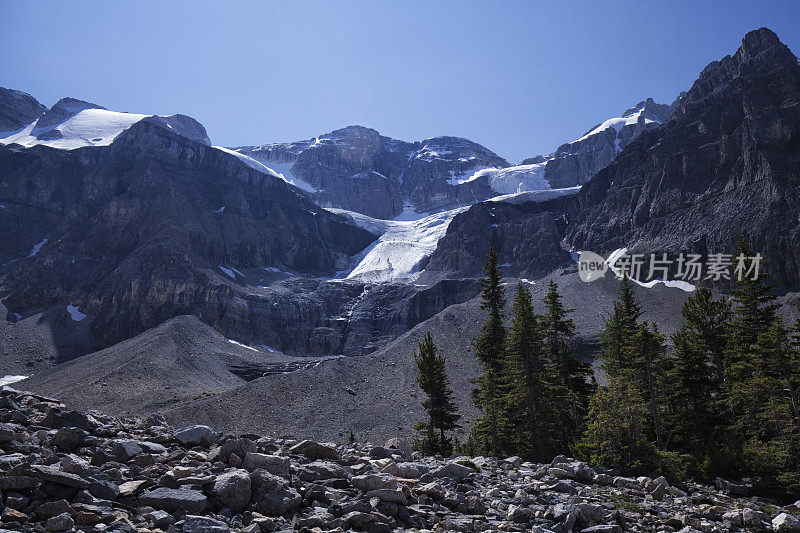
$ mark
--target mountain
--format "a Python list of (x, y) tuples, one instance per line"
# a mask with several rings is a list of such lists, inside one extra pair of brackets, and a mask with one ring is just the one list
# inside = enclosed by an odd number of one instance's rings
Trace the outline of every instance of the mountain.
[(763, 28), (747, 33), (735, 54), (709, 64), (686, 94), (678, 101), (668, 121), (637, 136), (621, 153), (582, 188), (568, 214), (569, 221), (568, 240), (574, 248), (603, 252), (626, 246), (633, 252), (660, 252), (732, 253), (738, 236), (747, 235), (752, 250), (765, 256), (776, 283), (787, 289), (796, 288), (800, 282), (800, 100), (800, 66), (797, 59), (770, 29)]
[(0, 134), (14, 132), (21, 129), (32, 122), (47, 111), (47, 108), (38, 102), (35, 98), (28, 94), (21, 91), (13, 90), (0, 87)]
[(407, 205), (419, 213), (439, 211), (490, 197), (493, 193), (483, 182), (460, 186), (456, 181), (469, 178), (472, 172), (488, 167), (499, 168), (510, 166), (507, 162), (488, 149), (469, 140), (455, 137), (438, 137), (419, 142), (404, 142), (380, 135), (376, 130), (359, 126), (350, 126), (309, 140), (286, 144), (275, 144), (234, 148), (239, 152), (255, 159), (283, 174), (288, 180), (303, 183), (315, 201), (324, 207), (334, 207), (362, 213), (375, 218), (391, 219), (402, 213)]
[(375, 236), (316, 206), (300, 191), (269, 172), (255, 169), (243, 156), (208, 146), (204, 128), (194, 121), (184, 116), (158, 117), (111, 112), (85, 102), (65, 98), (18, 134), (1, 140), (0, 161), (4, 176), (0, 183), (0, 292), (11, 317), (26, 317), (53, 306), (68, 304), (91, 316), (92, 329), (102, 345), (127, 338), (174, 316), (213, 308), (207, 314), (218, 318), (235, 299), (228, 272), (272, 268), (314, 275), (330, 275), (346, 266), (351, 257), (374, 240)]
[(537, 156), (523, 161), (521, 165), (534, 165), (541, 169), (542, 178), (553, 188), (563, 188), (584, 185), (600, 170), (612, 162), (620, 151), (637, 136), (667, 120), (671, 112), (671, 106), (655, 103), (650, 97), (622, 113), (620, 117), (611, 118), (593, 127), (577, 140), (561, 145), (553, 154), (546, 156)]

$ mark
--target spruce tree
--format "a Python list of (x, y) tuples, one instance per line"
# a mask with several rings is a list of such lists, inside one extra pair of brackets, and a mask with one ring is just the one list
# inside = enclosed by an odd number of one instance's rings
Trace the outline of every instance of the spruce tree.
[(555, 367), (556, 376), (566, 393), (566, 397), (563, 403), (562, 426), (565, 444), (571, 443), (579, 434), (588, 408), (588, 403), (594, 387), (591, 381), (591, 365), (576, 358), (574, 351), (575, 324), (568, 315), (574, 311), (564, 306), (555, 281), (550, 279), (544, 301), (545, 309), (540, 319), (546, 355)]
[(633, 293), (633, 286), (626, 274), (621, 281), (618, 296), (613, 305), (612, 312), (606, 317), (605, 330), (601, 333), (603, 368), (610, 377), (616, 375), (622, 370), (633, 368), (628, 358), (628, 348), (639, 327), (639, 320), (642, 314), (641, 308)]
[(670, 373), (671, 403), (672, 410), (670, 422), (675, 432), (676, 445), (700, 458), (719, 456), (722, 439), (719, 434), (723, 421), (719, 403), (722, 398), (724, 375), (723, 361), (726, 348), (729, 323), (732, 315), (730, 303), (723, 298), (715, 300), (709, 288), (698, 288), (683, 306), (682, 315), (684, 320), (680, 329), (673, 336), (674, 356), (674, 366)]
[(437, 454), (448, 456), (452, 453), (452, 442), (445, 433), (459, 427), (457, 423), (460, 417), (457, 413), (457, 408), (453, 399), (453, 393), (449, 386), (445, 365), (445, 357), (438, 355), (438, 350), (429, 331), (418, 345), (418, 351), (414, 352), (414, 357), (418, 371), (417, 381), (426, 398), (422, 404), (428, 415), (428, 421), (417, 424), (417, 429), (424, 431), (425, 435), (418, 443), (423, 453), (430, 455)]
[(485, 444), (486, 452), (496, 456), (502, 453), (504, 446), (506, 419), (505, 398), (507, 394), (506, 357), (506, 330), (503, 324), (503, 311), (505, 304), (505, 293), (502, 283), (502, 277), (498, 264), (498, 258), (493, 245), (490, 244), (484, 268), (484, 274), (480, 281), (482, 289), (482, 299), (481, 308), (487, 310), (489, 315), (481, 330), (481, 334), (474, 342), (475, 355), (482, 364), (485, 373), (476, 380), (478, 386), (473, 392), (473, 400), (476, 406), (484, 411), (484, 416), (475, 424), (476, 438)]
[(513, 316), (508, 338), (508, 351), (510, 378), (510, 389), (508, 399), (508, 407), (513, 427), (513, 438), (514, 452), (536, 461), (547, 461), (558, 451), (556, 414), (558, 404), (564, 400), (566, 395), (559, 385), (551, 362), (545, 357), (540, 320), (533, 312), (530, 291), (520, 282), (513, 303)]
[(634, 335), (628, 350), (628, 359), (633, 366), (634, 372), (625, 371), (619, 376), (624, 377), (627, 373), (637, 384), (637, 388), (642, 391), (649, 406), (649, 414), (658, 449), (665, 450), (665, 442), (662, 424), (662, 411), (663, 407), (661, 399), (664, 395), (663, 383), (666, 348), (664, 344), (664, 336), (659, 333), (656, 324), (649, 326), (645, 323), (640, 325), (638, 330)]

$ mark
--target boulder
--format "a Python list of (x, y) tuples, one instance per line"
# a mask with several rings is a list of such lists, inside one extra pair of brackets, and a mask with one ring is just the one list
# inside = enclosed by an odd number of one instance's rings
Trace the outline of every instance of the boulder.
[(787, 533), (800, 531), (800, 521), (793, 515), (786, 513), (779, 513), (772, 521), (772, 527), (774, 531), (779, 532), (787, 532)]
[(448, 478), (460, 481), (469, 476), (473, 472), (470, 468), (460, 464), (451, 462), (444, 465), (437, 469), (432, 471), (431, 474), (436, 477), (443, 478)]
[(197, 445), (206, 446), (213, 444), (217, 439), (217, 434), (210, 427), (202, 425), (197, 425), (188, 427), (177, 432), (173, 435), (183, 444), (193, 446)]
[(182, 533), (226, 533), (230, 532), (230, 528), (223, 522), (209, 517), (190, 515), (184, 516), (184, 524), (182, 529)]
[(305, 440), (291, 447), (289, 451), (294, 454), (298, 454), (303, 455), (312, 461), (320, 459), (331, 460), (336, 460), (340, 459), (340, 455), (338, 451), (330, 445), (322, 444), (309, 440)]
[(172, 512), (177, 511), (184, 511), (192, 513), (200, 513), (206, 508), (207, 502), (206, 496), (201, 492), (187, 488), (173, 489), (161, 487), (144, 493), (139, 498), (139, 502), (143, 505), (147, 505), (154, 508)]
[(273, 474), (283, 476), (287, 476), (291, 474), (291, 460), (287, 457), (250, 452), (245, 455), (243, 468), (250, 472), (260, 468), (265, 470)]
[(215, 481), (212, 492), (218, 503), (222, 508), (226, 507), (230, 509), (234, 512), (239, 512), (249, 503), (251, 496), (251, 479), (249, 473), (245, 470), (234, 470), (218, 476)]

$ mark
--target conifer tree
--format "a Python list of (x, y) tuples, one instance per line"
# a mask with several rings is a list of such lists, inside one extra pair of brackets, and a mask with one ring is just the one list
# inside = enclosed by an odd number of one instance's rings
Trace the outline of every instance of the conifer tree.
[(474, 426), (477, 440), (484, 442), (487, 453), (498, 456), (502, 453), (507, 413), (505, 399), (508, 392), (506, 366), (506, 330), (503, 324), (503, 311), (505, 304), (505, 293), (502, 283), (502, 278), (494, 245), (490, 244), (484, 268), (484, 274), (480, 281), (482, 288), (482, 299), (481, 308), (487, 310), (489, 315), (481, 330), (481, 334), (474, 342), (475, 355), (483, 365), (484, 373), (476, 381), (478, 386), (473, 392), (473, 401), (485, 414)]
[[(663, 395), (663, 381), (666, 350), (664, 343), (664, 336), (659, 333), (656, 324), (649, 326), (645, 323), (640, 325), (631, 342), (628, 358), (636, 370), (629, 375), (637, 382), (638, 389), (644, 392), (649, 406), (650, 418), (658, 449), (665, 450), (664, 434), (662, 426), (662, 407), (660, 399)], [(623, 371), (620, 377), (624, 377), (628, 372)]]
[(621, 370), (633, 368), (628, 358), (628, 348), (639, 327), (639, 320), (642, 313), (641, 308), (633, 293), (633, 286), (626, 274), (621, 281), (618, 296), (613, 305), (612, 312), (607, 316), (604, 330), (601, 334), (603, 366), (606, 373), (612, 376), (618, 374)]
[(671, 421), (677, 445), (699, 456), (718, 456), (721, 438), (709, 438), (710, 434), (716, 434), (723, 421), (721, 416), (719, 403), (721, 399), (724, 370), (723, 363), (730, 319), (732, 315), (730, 303), (723, 298), (714, 300), (710, 290), (704, 287), (698, 289), (683, 306), (682, 314), (684, 321), (680, 329), (672, 336), (675, 353), (674, 366), (670, 373), (671, 402), (672, 412)]
[(566, 393), (562, 416), (565, 444), (578, 436), (587, 412), (589, 399), (594, 388), (591, 380), (591, 365), (576, 358), (574, 351), (575, 324), (568, 315), (574, 311), (564, 306), (555, 281), (551, 279), (544, 300), (545, 310), (540, 319), (546, 355), (555, 367), (556, 376)]
[(414, 357), (418, 371), (417, 381), (426, 398), (422, 404), (428, 415), (428, 421), (417, 423), (417, 429), (424, 431), (425, 435), (418, 443), (423, 453), (430, 455), (437, 454), (448, 456), (452, 453), (452, 443), (445, 433), (459, 427), (457, 423), (460, 417), (453, 399), (453, 393), (449, 386), (445, 365), (445, 357), (438, 355), (438, 350), (429, 331), (418, 345), (418, 351), (414, 352)]
[(550, 361), (545, 357), (540, 320), (533, 312), (530, 291), (520, 282), (513, 303), (513, 316), (508, 338), (508, 351), (510, 379), (511, 385), (508, 400), (508, 406), (514, 428), (514, 445), (519, 454), (537, 461), (548, 461), (558, 450), (556, 418), (557, 405), (565, 399), (563, 388), (559, 386)]

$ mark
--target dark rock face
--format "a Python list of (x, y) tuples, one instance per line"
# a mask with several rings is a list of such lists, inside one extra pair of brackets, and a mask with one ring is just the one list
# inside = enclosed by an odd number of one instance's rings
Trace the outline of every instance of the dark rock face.
[(0, 133), (11, 132), (19, 130), (31, 123), (47, 111), (46, 107), (39, 103), (35, 98), (28, 94), (21, 91), (13, 90), (0, 87)]
[(480, 276), (489, 244), (494, 243), (504, 274), (517, 277), (532, 278), (539, 277), (557, 268), (571, 263), (570, 254), (561, 247), (564, 226), (562, 214), (568, 199), (558, 199), (540, 203), (531, 202), (518, 205), (499, 202), (485, 202), (477, 204), (454, 218), (428, 262), (424, 275), (428, 277), (444, 276), (453, 277)]
[[(227, 299), (231, 289), (210, 272), (228, 264), (243, 268), (272, 266), (312, 274), (329, 274), (345, 266), (349, 258), (374, 239), (373, 235), (320, 208), (279, 179), (255, 171), (229, 155), (173, 133), (150, 121), (141, 121), (119, 136), (110, 147), (65, 151), (39, 147), (19, 151), (12, 146), (0, 150), (0, 167), (5, 171), (0, 187), (1, 214), (13, 222), (0, 228), (0, 254), (17, 259), (1, 285), (6, 306), (22, 314), (76, 298), (84, 304), (84, 310), (99, 313), (93, 329), (108, 341), (121, 340), (179, 314), (185, 314), (200, 306), (219, 305)], [(35, 244), (47, 239), (37, 254), (27, 257)]]
[(738, 235), (748, 235), (752, 249), (765, 256), (777, 283), (790, 289), (800, 284), (800, 68), (796, 58), (771, 30), (764, 28), (748, 33), (736, 54), (708, 64), (687, 94), (679, 99), (669, 120), (661, 127), (642, 133), (617, 158), (615, 162), (599, 172), (578, 194), (568, 216), (570, 222), (569, 241), (577, 248), (602, 252), (625, 246), (637, 251), (660, 252), (732, 253)]
[(523, 164), (540, 163), (546, 161), (545, 177), (553, 188), (562, 188), (582, 185), (587, 182), (600, 170), (612, 162), (620, 151), (635, 138), (643, 132), (656, 127), (668, 119), (670, 112), (670, 106), (655, 103), (652, 99), (648, 99), (627, 110), (612, 124), (608, 122), (593, 127), (581, 139), (561, 145), (552, 156), (539, 156), (525, 160)]
[(412, 143), (397, 140), (382, 136), (375, 130), (359, 126), (350, 126), (310, 140), (292, 143), (237, 148), (240, 152), (254, 158), (268, 166), (272, 163), (292, 163), (291, 174), (314, 187), (318, 191), (310, 195), (316, 202), (325, 207), (336, 207), (356, 211), (378, 218), (392, 218), (402, 212), (406, 202), (421, 212), (435, 211), (484, 199), (493, 195), (484, 182), (456, 185), (457, 178), (467, 179), (475, 170), (488, 167), (507, 168), (507, 162), (489, 150), (471, 141), (454, 137), (440, 137)]

